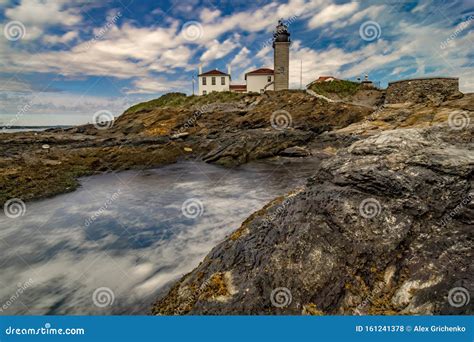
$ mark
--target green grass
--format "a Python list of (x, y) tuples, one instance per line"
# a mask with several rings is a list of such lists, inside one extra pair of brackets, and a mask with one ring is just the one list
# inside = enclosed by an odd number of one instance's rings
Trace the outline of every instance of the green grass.
[(336, 94), (343, 97), (348, 96), (355, 94), (360, 87), (360, 84), (355, 82), (343, 80), (335, 80), (330, 82), (315, 83), (309, 88), (319, 94), (324, 95)]
[(150, 110), (157, 107), (178, 106), (186, 100), (186, 94), (182, 93), (169, 93), (161, 96), (160, 98), (145, 102), (140, 103), (133, 106), (127, 109), (124, 113), (133, 113)]
[(248, 95), (239, 93), (227, 92), (214, 92), (204, 96), (187, 96), (183, 93), (168, 93), (161, 96), (160, 98), (137, 104), (129, 108), (125, 112), (125, 114), (152, 110), (156, 108), (173, 107), (188, 107), (194, 105), (203, 105), (211, 103), (221, 103), (237, 101)]

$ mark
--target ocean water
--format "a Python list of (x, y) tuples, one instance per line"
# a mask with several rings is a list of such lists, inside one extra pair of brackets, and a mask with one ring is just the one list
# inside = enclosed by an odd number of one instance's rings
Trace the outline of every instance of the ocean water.
[(256, 162), (232, 170), (197, 162), (182, 162), (153, 170), (121, 172), (94, 176), (81, 179), (81, 187), (74, 192), (26, 204), (23, 217), (11, 218), (0, 212), (0, 315), (20, 314), (148, 314), (154, 300), (176, 279), (195, 268), (208, 252), (228, 235), (238, 228), (243, 220), (277, 196), (284, 194), (296, 186), (304, 184), (307, 177), (313, 174), (318, 160), (278, 159), (272, 162)]
[(15, 127), (0, 127), (0, 133), (15, 133), (20, 132), (39, 131), (43, 131), (50, 128), (68, 128), (73, 126), (42, 126), (22, 127), (17, 127), (13, 126)]
[(0, 133), (15, 133), (20, 132), (37, 131), (43, 131), (49, 128), (7, 128), (5, 129), (1, 128), (0, 131)]

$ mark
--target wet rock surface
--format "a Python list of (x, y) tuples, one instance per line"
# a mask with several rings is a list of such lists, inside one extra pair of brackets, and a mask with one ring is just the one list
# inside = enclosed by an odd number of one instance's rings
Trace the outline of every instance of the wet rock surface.
[(226, 166), (235, 166), (246, 163), (251, 160), (261, 159), (277, 155), (281, 152), (286, 151), (288, 146), (293, 146), (299, 144), (306, 144), (310, 139), (314, 137), (314, 133), (298, 130), (284, 130), (280, 131), (269, 129), (258, 129), (254, 130), (248, 130), (244, 132), (237, 132), (223, 135), (215, 142), (208, 144), (214, 146), (210, 152), (203, 157), (204, 162), (211, 162)]
[(303, 147), (297, 146), (293, 146), (295, 147), (290, 147), (280, 152), (280, 155), (290, 157), (306, 157), (311, 155), (311, 152), (307, 149)]
[[(472, 258), (474, 218), (474, 201), (473, 179), (474, 159), (473, 144), (449, 143), (450, 127), (444, 126), (426, 129), (402, 129), (386, 131), (356, 142), (324, 162), (305, 187), (274, 201), (248, 218), (234, 234), (212, 250), (195, 270), (181, 279), (152, 309), (155, 314), (472, 314), (472, 303), (467, 302), (461, 307), (453, 306), (450, 291), (457, 288), (472, 289), (474, 285)], [(227, 279), (219, 289), (228, 295), (222, 301), (200, 293), (209, 291), (209, 281), (217, 274), (227, 274)], [(471, 125), (457, 134), (472, 138), (474, 129)]]

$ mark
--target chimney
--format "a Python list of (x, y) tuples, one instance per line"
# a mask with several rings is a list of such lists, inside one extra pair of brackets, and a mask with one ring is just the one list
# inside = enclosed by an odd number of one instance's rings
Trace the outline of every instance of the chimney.
[(202, 74), (202, 64), (199, 64), (198, 71), (198, 75)]
[(227, 70), (228, 68), (227, 72), (229, 75), (230, 77), (231, 75), (231, 65), (229, 64), (228, 63)]

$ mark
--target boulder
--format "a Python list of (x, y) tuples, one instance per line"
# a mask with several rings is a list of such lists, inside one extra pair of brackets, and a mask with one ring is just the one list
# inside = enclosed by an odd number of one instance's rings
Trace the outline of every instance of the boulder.
[[(239, 229), (212, 250), (197, 268), (177, 282), (166, 296), (157, 301), (153, 309), (153, 314), (249, 314), (473, 314), (473, 306), (468, 297), (474, 286), (474, 267), (472, 261), (474, 216), (473, 189), (474, 150), (473, 143), (461, 145), (447, 141), (449, 127), (434, 129), (400, 129), (381, 133), (356, 142), (323, 162), (320, 168), (304, 187), (271, 202), (248, 218)], [(472, 136), (474, 128), (470, 125), (466, 134)], [(212, 280), (217, 277), (222, 280), (217, 286)], [(213, 293), (218, 293), (223, 300), (217, 300)]]

